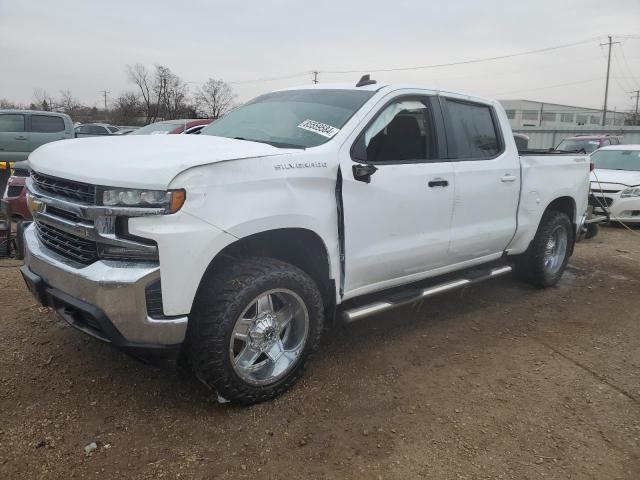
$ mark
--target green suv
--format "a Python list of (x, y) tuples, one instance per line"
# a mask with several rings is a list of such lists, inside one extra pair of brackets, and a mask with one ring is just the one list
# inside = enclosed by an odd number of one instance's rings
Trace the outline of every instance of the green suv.
[(44, 144), (58, 140), (74, 138), (74, 130), (71, 118), (66, 114), (54, 112), (19, 110), (0, 110), (0, 163), (13, 162), (26, 160), (30, 152)]

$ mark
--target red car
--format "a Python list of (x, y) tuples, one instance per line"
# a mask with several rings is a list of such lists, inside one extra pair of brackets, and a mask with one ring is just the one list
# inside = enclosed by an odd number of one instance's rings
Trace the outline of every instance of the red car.
[(26, 186), (25, 188), (26, 179), (29, 175), (28, 165), (25, 161), (15, 163), (12, 174), (8, 180), (6, 189), (2, 200), (7, 206), (13, 218), (17, 220), (31, 220), (32, 218), (27, 206), (26, 197)]
[(179, 119), (177, 120), (170, 120), (153, 123), (132, 132), (128, 135), (145, 135), (168, 134), (198, 134), (200, 130), (212, 122), (214, 119)]

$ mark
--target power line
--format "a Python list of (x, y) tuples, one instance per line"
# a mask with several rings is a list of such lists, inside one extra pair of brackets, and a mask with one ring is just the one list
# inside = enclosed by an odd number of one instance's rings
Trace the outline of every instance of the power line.
[(640, 81), (635, 77), (631, 68), (630, 67), (628, 62), (624, 51), (623, 45), (621, 42), (620, 47), (620, 51), (625, 65), (632, 79), (635, 83), (636, 87), (640, 86)]
[(345, 70), (339, 71), (323, 70), (322, 73), (339, 74), (370, 72), (382, 72), (403, 71), (438, 68), (477, 63), (500, 60), (504, 59), (546, 52), (575, 46), (593, 42), (599, 38), (597, 36), (583, 41), (532, 50), (516, 53), (497, 56), (446, 63), (416, 66), (389, 68), (369, 68), (354, 70)]
[(594, 82), (597, 81), (601, 81), (604, 77), (595, 78), (573, 82), (559, 84), (551, 85), (529, 89), (524, 89), (506, 92), (495, 93), (487, 94), (490, 96), (495, 96), (508, 94), (542, 90), (561, 87), (574, 85)]

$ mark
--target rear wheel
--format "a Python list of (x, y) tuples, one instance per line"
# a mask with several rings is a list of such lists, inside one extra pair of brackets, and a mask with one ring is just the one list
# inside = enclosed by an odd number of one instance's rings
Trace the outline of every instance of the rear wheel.
[(292, 386), (302, 374), (312, 354), (317, 348), (322, 330), (323, 306), (320, 293), (312, 279), (297, 267), (277, 260), (265, 258), (253, 258), (232, 264), (223, 272), (215, 273), (204, 280), (191, 315), (187, 342), (192, 366), (197, 377), (204, 383), (213, 388), (225, 399), (244, 404), (254, 403), (275, 397)]
[(572, 225), (569, 218), (565, 213), (556, 211), (547, 211), (543, 216), (537, 232), (527, 251), (516, 259), (515, 270), (519, 278), (535, 286), (543, 288), (555, 285), (560, 279), (566, 267), (574, 238)]

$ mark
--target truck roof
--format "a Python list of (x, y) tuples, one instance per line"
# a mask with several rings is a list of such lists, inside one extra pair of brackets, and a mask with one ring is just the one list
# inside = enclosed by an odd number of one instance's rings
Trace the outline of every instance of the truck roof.
[(334, 89), (363, 91), (372, 91), (376, 92), (384, 89), (390, 91), (401, 89), (411, 89), (428, 90), (446, 94), (459, 95), (486, 103), (499, 103), (494, 99), (485, 97), (476, 94), (465, 92), (449, 90), (427, 85), (413, 84), (377, 83), (357, 87), (355, 83), (320, 83), (316, 84), (306, 84), (289, 87), (277, 90), (278, 91), (299, 90), (308, 89), (306, 90), (319, 89)]

